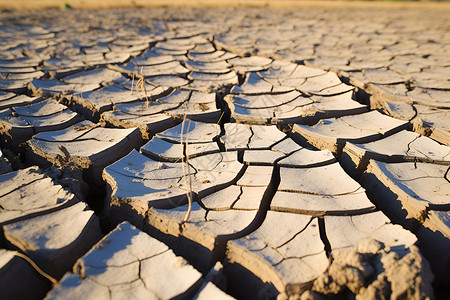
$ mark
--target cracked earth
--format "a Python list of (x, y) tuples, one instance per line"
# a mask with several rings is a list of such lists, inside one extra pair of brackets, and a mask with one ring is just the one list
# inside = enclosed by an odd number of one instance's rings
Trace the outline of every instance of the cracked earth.
[(445, 11), (430, 10), (334, 9), (156, 9), (0, 11), (0, 150), (0, 298), (9, 299), (263, 299), (384, 298), (445, 299), (450, 293), (450, 148), (449, 113), (450, 101), (449, 22)]

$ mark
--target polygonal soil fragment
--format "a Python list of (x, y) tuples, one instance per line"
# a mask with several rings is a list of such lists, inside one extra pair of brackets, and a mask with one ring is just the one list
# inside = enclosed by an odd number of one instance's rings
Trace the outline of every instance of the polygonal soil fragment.
[(143, 101), (114, 105), (114, 111), (104, 113), (102, 117), (104, 120), (116, 126), (127, 128), (134, 127), (139, 127), (146, 135), (151, 136), (168, 128), (178, 123), (180, 119), (185, 117), (194, 120), (201, 120), (207, 122), (215, 122), (221, 117), (221, 111), (216, 108), (216, 103), (215, 94), (192, 91), (184, 91), (174, 90), (171, 94), (153, 101)]
[[(277, 143), (281, 142), (287, 136), (275, 126), (248, 125), (235, 123), (226, 123), (224, 125), (225, 135), (220, 138), (227, 151), (234, 150), (268, 150)], [(297, 147), (298, 146), (294, 143), (289, 146)], [(287, 152), (294, 151), (289, 149)]]
[(387, 101), (382, 104), (383, 110), (386, 114), (400, 120), (411, 121), (416, 117), (417, 113), (413, 105), (403, 102), (387, 102)]
[(40, 71), (36, 71), (29, 73), (9, 73), (5, 76), (2, 75), (0, 78), (0, 89), (4, 91), (15, 92), (17, 93), (24, 92), (31, 82), (36, 80), (44, 75), (44, 73)]
[[(350, 91), (351, 91), (355, 88), (342, 82), (337, 75), (333, 72), (328, 72), (325, 74), (307, 78), (301, 85), (294, 85), (298, 90), (304, 93), (313, 94), (311, 95), (329, 96), (341, 94)], [(285, 81), (284, 84), (288, 84)]]
[(175, 57), (170, 55), (161, 55), (151, 50), (147, 50), (140, 56), (136, 57), (131, 60), (131, 62), (137, 66), (156, 65), (170, 62), (175, 60)]
[(377, 206), (381, 208), (393, 221), (398, 222), (404, 226), (416, 231), (419, 237), (421, 249), (429, 259), (435, 273), (442, 280), (447, 281), (450, 262), (450, 236), (449, 217), (450, 205), (449, 196), (450, 192), (449, 173), (449, 166), (426, 163), (396, 163), (390, 164), (371, 160), (361, 178), (362, 182), (376, 201)]
[[(336, 160), (332, 153), (327, 150), (317, 151), (302, 147), (298, 147), (300, 148), (294, 152), (290, 153), (284, 153), (288, 156), (277, 161), (277, 164), (281, 167), (299, 167), (297, 168), (313, 167), (330, 164), (335, 162)], [(287, 151), (283, 149), (286, 144), (291, 143), (292, 139), (287, 139), (286, 141), (272, 147), (272, 151), (281, 152)], [(246, 156), (244, 155), (244, 161)]]
[(256, 109), (271, 108), (282, 105), (285, 105), (294, 101), (298, 102), (297, 105), (305, 105), (310, 103), (307, 99), (303, 99), (303, 101), (299, 102), (298, 98), (302, 96), (302, 94), (296, 91), (290, 91), (290, 92), (279, 94), (273, 94), (251, 95), (241, 95), (233, 97), (232, 100), (233, 103), (242, 107), (250, 109)]
[(75, 61), (70, 59), (58, 57), (58, 58), (54, 57), (44, 61), (41, 67), (42, 71), (47, 72), (57, 78), (68, 76), (72, 75), (83, 70), (87, 66), (81, 61)]
[(72, 163), (83, 169), (91, 169), (95, 178), (102, 168), (127, 154), (132, 149), (137, 147), (141, 142), (141, 134), (137, 128), (124, 129), (110, 128), (101, 128), (89, 121), (84, 121), (64, 130), (49, 132), (43, 132), (36, 135), (28, 142), (34, 154), (45, 159), (49, 162), (64, 165)]
[(51, 96), (59, 94), (66, 94), (83, 93), (91, 91), (100, 87), (100, 85), (96, 83), (83, 84), (77, 83), (66, 83), (59, 80), (55, 78), (51, 79), (35, 79), (30, 82), (28, 86), (32, 91), (34, 95), (40, 95)]
[(443, 90), (421, 89), (415, 89), (407, 93), (409, 97), (413, 98), (415, 103), (426, 106), (440, 108), (444, 109), (445, 108), (450, 108), (450, 102), (448, 98), (448, 92)]
[(401, 102), (412, 105), (414, 100), (410, 97), (408, 97), (408, 90), (406, 84), (402, 83), (385, 85), (379, 84), (372, 84), (372, 83), (365, 85), (361, 82), (354, 80), (354, 78), (350, 78), (350, 82), (356, 85), (372, 95), (370, 100), (372, 105), (380, 104), (383, 105), (383, 102)]
[[(364, 189), (355, 181), (348, 176), (340, 167), (338, 163), (332, 163), (323, 166), (302, 168), (301, 169), (280, 167), (280, 183), (277, 191), (271, 203), (271, 210), (285, 212), (317, 216), (332, 215), (341, 215), (358, 214), (372, 212), (375, 208), (364, 193)], [(318, 182), (316, 178), (322, 178)]]
[(182, 75), (186, 74), (190, 71), (184, 67), (177, 61), (171, 61), (163, 63), (150, 65), (135, 65), (132, 61), (125, 66), (115, 65), (109, 67), (120, 72), (126, 73), (130, 76), (134, 75), (137, 76), (137, 75), (145, 77), (157, 76), (166, 75)]
[(4, 101), (12, 98), (16, 96), (16, 94), (11, 92), (4, 91), (0, 91), (0, 101)]
[(196, 72), (192, 72), (187, 76), (191, 81), (187, 87), (187, 88), (195, 90), (203, 91), (207, 91), (213, 89), (217, 89), (222, 86), (234, 84), (238, 84), (238, 77), (236, 72), (232, 70), (226, 73), (216, 73)]
[[(404, 120), (411, 121), (416, 132), (423, 135), (429, 136), (443, 144), (450, 145), (449, 136), (448, 115), (445, 110), (448, 108), (448, 97), (446, 97), (446, 91), (441, 90), (425, 89), (417, 88), (409, 92), (403, 84), (401, 88), (394, 88), (389, 85), (382, 86), (376, 85), (369, 85), (368, 92), (376, 96), (371, 98), (371, 106), (376, 107), (382, 107), (390, 116)], [(401, 89), (401, 91), (396, 90)]]
[[(194, 51), (203, 47), (207, 47), (209, 51), (205, 51), (205, 53), (212, 52), (215, 50), (212, 46), (208, 38), (205, 34), (192, 35), (192, 33), (189, 33), (189, 36), (182, 36), (158, 42), (153, 50), (154, 51), (159, 54), (163, 54), (182, 55), (187, 53), (187, 51)], [(177, 29), (178, 31), (181, 29)]]
[(352, 116), (347, 116), (331, 119), (326, 119), (313, 126), (295, 124), (292, 131), (298, 133), (307, 139), (314, 146), (320, 149), (328, 149), (333, 152), (340, 152), (345, 142), (360, 143), (366, 143), (374, 141), (393, 134), (409, 127), (410, 123), (391, 118), (375, 111)]
[(244, 83), (239, 86), (234, 86), (231, 90), (232, 94), (237, 94), (254, 95), (276, 93), (284, 93), (289, 92), (295, 90), (295, 88), (288, 86), (284, 86), (277, 84), (272, 84), (271, 82), (267, 81), (256, 72), (250, 72), (246, 77)]
[(302, 107), (312, 104), (311, 99), (300, 95), (297, 91), (292, 91), (284, 94), (249, 95), (235, 96), (227, 95), (225, 99), (231, 111), (232, 118), (237, 122), (240, 122), (252, 124), (257, 124), (286, 123), (292, 119), (295, 120), (302, 120), (301, 111)]
[(431, 139), (413, 132), (405, 130), (374, 142), (363, 144), (354, 144), (347, 142), (343, 148), (343, 152), (340, 158), (340, 162), (348, 169), (356, 168), (358, 173), (363, 172), (370, 159), (386, 162), (427, 162), (443, 164), (450, 164), (450, 147), (442, 145)]
[(184, 152), (188, 158), (220, 151), (219, 144), (215, 143), (219, 137), (221, 129), (219, 125), (212, 123), (201, 123), (187, 120), (183, 123), (157, 134), (146, 144), (141, 149), (142, 153), (157, 160), (180, 162), (183, 157)]
[(3, 226), (3, 234), (8, 248), (19, 249), (34, 261), (40, 268), (53, 277), (59, 278), (72, 267), (76, 259), (82, 255), (88, 250), (102, 237), (99, 220), (92, 212), (87, 210), (86, 204), (80, 202), (72, 206), (54, 212), (39, 216), (26, 220), (20, 221)]
[(102, 240), (90, 251), (78, 261), (74, 269), (74, 274), (68, 273), (64, 276), (60, 284), (47, 295), (46, 299), (76, 299), (89, 297), (104, 298), (112, 297), (116, 298), (131, 297), (135, 298), (166, 299), (192, 297), (200, 284), (201, 274), (191, 266), (182, 258), (177, 256), (164, 244), (140, 231), (125, 221)]
[(67, 191), (60, 186), (54, 183), (53, 180), (36, 167), (31, 167), (26, 169), (0, 175), (0, 208), (1, 206), (0, 221), (1, 225), (17, 222), (56, 211), (77, 203), (79, 200), (75, 195)]
[(178, 107), (176, 109), (168, 111), (165, 113), (175, 118), (185, 118), (196, 121), (209, 122), (218, 122), (220, 118), (222, 113), (216, 106), (216, 95), (213, 93), (204, 93), (200, 92), (192, 91), (189, 95), (188, 99)]
[(320, 195), (301, 193), (297, 193), (278, 191), (272, 200), (270, 208), (273, 211), (301, 214), (305, 214), (320, 217), (325, 215), (346, 216), (344, 215), (366, 213), (374, 211), (375, 207), (363, 193), (354, 193), (346, 195)]
[(445, 144), (450, 146), (450, 125), (449, 115), (447, 110), (439, 109), (422, 105), (415, 105), (414, 107), (417, 112), (417, 117), (412, 120), (414, 127), (414, 131), (415, 131), (421, 134), (427, 135), (441, 143)]
[(87, 85), (96, 84), (100, 85), (107, 84), (112, 82), (116, 83), (120, 83), (126, 81), (126, 79), (121, 73), (105, 68), (96, 69), (77, 73), (73, 75), (62, 78), (60, 80), (68, 84), (74, 84)]
[(82, 117), (78, 114), (70, 110), (65, 106), (52, 99), (48, 99), (37, 103), (25, 106), (15, 107), (1, 111), (0, 112), (0, 121), (1, 133), (4, 137), (1, 142), (8, 146), (13, 147), (23, 142), (28, 140), (36, 133), (63, 129), (82, 120)]
[(228, 73), (230, 70), (231, 65), (229, 64), (225, 61), (209, 62), (195, 61), (188, 61), (187, 60), (186, 65), (191, 71), (209, 73), (214, 73), (218, 74), (223, 73)]
[(329, 264), (320, 235), (317, 219), (304, 215), (287, 214), (278, 212), (269, 211), (262, 225), (254, 232), (238, 240), (229, 242), (227, 248), (227, 256), (230, 262), (240, 264), (257, 276), (263, 281), (272, 283), (279, 292), (296, 293), (310, 286), (312, 281), (325, 271)]
[(236, 57), (236, 55), (230, 52), (220, 51), (213, 51), (215, 52), (205, 53), (199, 53), (191, 52), (187, 55), (190, 60), (197, 62), (203, 62), (207, 63), (222, 62), (228, 59), (230, 59)]
[(170, 88), (179, 88), (187, 85), (191, 82), (190, 81), (182, 77), (174, 75), (163, 75), (159, 76), (156, 76), (147, 78), (144, 80), (145, 82), (156, 86)]
[[(307, 168), (288, 168), (282, 167), (280, 170), (281, 181), (278, 190), (283, 191), (290, 192), (305, 193), (315, 195), (327, 195), (332, 196), (348, 195), (356, 193), (363, 193), (363, 188), (349, 176), (343, 170), (338, 163), (331, 163), (333, 164)], [(317, 182), (316, 178), (321, 178), (321, 180)]]
[(266, 58), (267, 57), (255, 56), (251, 56), (249, 57), (237, 57), (229, 59), (228, 62), (231, 63), (236, 71), (241, 73), (248, 72), (262, 71), (268, 68), (272, 62), (272, 59)]
[(414, 83), (414, 85), (423, 89), (449, 90), (450, 90), (450, 84), (448, 79), (444, 77), (437, 74), (432, 75), (426, 71), (422, 71), (422, 72), (414, 74), (412, 74), (412, 79)]
[(105, 111), (112, 110), (114, 106), (125, 103), (135, 102), (142, 99), (151, 99), (160, 97), (168, 93), (167, 88), (157, 87), (149, 85), (145, 88), (145, 92), (141, 91), (136, 88), (134, 90), (127, 89), (128, 85), (119, 85), (115, 84), (96, 90), (83, 93), (77, 94), (72, 97), (72, 100), (77, 104), (78, 108), (83, 114), (97, 116)]
[(257, 124), (285, 124), (294, 122), (303, 124), (314, 123), (323, 118), (327, 118), (359, 113), (367, 112), (367, 107), (358, 103), (352, 99), (352, 91), (338, 95), (328, 96), (308, 96), (297, 91), (289, 91), (291, 92), (277, 94), (271, 93), (256, 95), (229, 95), (225, 97), (232, 113), (232, 118), (237, 121), (241, 122)]
[(347, 248), (353, 247), (357, 247), (361, 241), (368, 239), (373, 239), (383, 243), (383, 244), (400, 253), (407, 247), (415, 243), (417, 239), (412, 233), (404, 229), (399, 225), (393, 225), (390, 221), (382, 212), (379, 211), (360, 215), (340, 216), (325, 216), (324, 218), (326, 235), (331, 247), (331, 251), (336, 251)]
[(17, 95), (13, 93), (10, 93), (12, 97), (5, 98), (1, 98), (0, 103), (0, 109), (2, 110), (8, 108), (14, 107), (23, 106), (31, 104), (42, 101), (42, 98), (38, 97), (29, 97), (26, 95)]
[[(387, 190), (398, 199), (394, 202), (401, 202), (403, 209), (405, 209), (409, 217), (415, 218), (420, 221), (426, 218), (426, 213), (427, 209), (437, 209), (441, 210), (448, 209), (450, 202), (448, 198), (450, 191), (450, 185), (448, 177), (449, 170), (449, 166), (426, 163), (416, 163), (410, 162), (390, 164), (371, 160), (366, 170), (361, 179), (372, 188), (375, 185)], [(395, 205), (393, 200), (384, 199), (379, 205), (386, 205), (386, 208)], [(389, 210), (394, 216), (400, 212), (393, 208)], [(380, 189), (379, 193), (384, 193)], [(376, 181), (373, 180), (376, 175)], [(374, 190), (374, 193), (378, 192)]]
[(386, 85), (390, 85), (394, 84), (405, 83), (409, 80), (409, 76), (399, 74), (399, 73), (394, 71), (385, 69), (384, 67), (380, 69), (365, 69), (361, 74), (363, 78), (356, 78), (366, 83)]
[(304, 82), (306, 78), (310, 78), (324, 75), (328, 72), (321, 69), (309, 67), (281, 60), (275, 60), (267, 70), (259, 73), (261, 77), (268, 81), (273, 82), (273, 84), (292, 86), (295, 81), (294, 87), (300, 80), (300, 84)]

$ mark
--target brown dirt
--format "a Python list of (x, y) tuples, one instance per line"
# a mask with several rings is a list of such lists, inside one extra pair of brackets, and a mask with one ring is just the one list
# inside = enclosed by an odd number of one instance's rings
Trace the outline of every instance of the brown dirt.
[(65, 2), (74, 8), (88, 8), (95, 9), (102, 8), (135, 7), (229, 7), (233, 6), (238, 7), (255, 7), (284, 8), (293, 7), (300, 8), (304, 7), (325, 8), (407, 8), (450, 10), (450, 2), (438, 2), (430, 1), (418, 2), (414, 1), (410, 2), (370, 1), (352, 1), (330, 0), (249, 0), (246, 1), (240, 0), (173, 0), (169, 1), (165, 0), (117, 0), (113, 1), (107, 0), (72, 0), (68, 1), (58, 0), (17, 0), (12, 2), (6, 1), (0, 3), (0, 9), (33, 9), (56, 8), (61, 7)]

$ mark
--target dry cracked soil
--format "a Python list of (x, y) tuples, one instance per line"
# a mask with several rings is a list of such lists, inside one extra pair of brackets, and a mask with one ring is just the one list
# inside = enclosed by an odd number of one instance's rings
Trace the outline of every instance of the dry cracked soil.
[(163, 8), (87, 10), (0, 11), (0, 227), (0, 299), (449, 299), (450, 272), (450, 24), (447, 10), (337, 8), (281, 9), (249, 8)]

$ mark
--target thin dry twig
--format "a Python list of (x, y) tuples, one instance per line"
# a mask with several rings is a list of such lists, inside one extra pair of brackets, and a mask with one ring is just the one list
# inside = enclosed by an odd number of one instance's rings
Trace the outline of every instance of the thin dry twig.
[(136, 84), (136, 88), (140, 88), (144, 95), (146, 99), (146, 108), (148, 108), (149, 104), (149, 99), (147, 95), (147, 92), (145, 86), (144, 76), (142, 75), (143, 71), (143, 66), (141, 66), (140, 75), (139, 73), (139, 78)]
[[(189, 160), (186, 151), (184, 152), (182, 156), (182, 166), (183, 176), (185, 177), (186, 185), (189, 189), (186, 192), (186, 193), (188, 200), (188, 209), (183, 221), (185, 224), (188, 220), (192, 209), (192, 182), (190, 170), (189, 165)], [(187, 149), (188, 141), (183, 142), (184, 131), (184, 127), (186, 120), (186, 114), (184, 114), (181, 131), (181, 144), (184, 145), (185, 149)], [(185, 162), (187, 166), (187, 175), (186, 177)], [(190, 119), (189, 122), (188, 129), (189, 131), (190, 123)]]
[(137, 83), (137, 87), (140, 87), (142, 92), (143, 92), (146, 99), (146, 106), (148, 109), (149, 103), (149, 99), (147, 95), (147, 90), (146, 92), (145, 84), (142, 76), (138, 81)]
[(216, 124), (219, 124), (221, 120), (224, 115), (225, 112), (223, 111), (221, 115)]
[[(149, 100), (145, 86), (144, 76), (142, 75), (143, 73), (143, 66), (141, 66), (141, 70), (140, 70), (139, 74), (137, 74), (134, 72), (133, 71), (132, 76), (131, 93), (133, 93), (134, 86), (135, 87), (137, 92), (139, 91), (139, 88), (143, 94), (146, 100), (146, 108), (148, 108), (150, 100)], [(135, 77), (139, 78), (138, 79), (135, 86)]]

